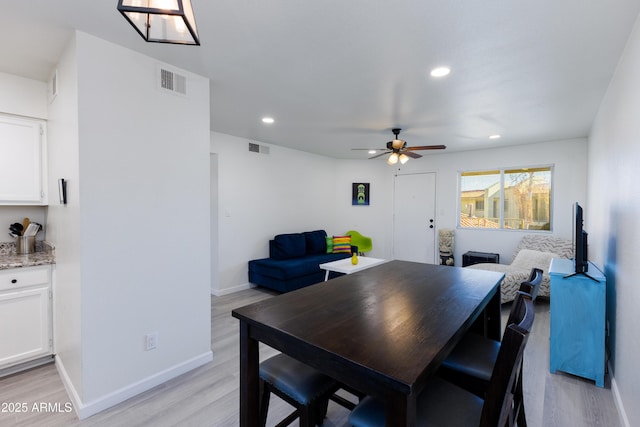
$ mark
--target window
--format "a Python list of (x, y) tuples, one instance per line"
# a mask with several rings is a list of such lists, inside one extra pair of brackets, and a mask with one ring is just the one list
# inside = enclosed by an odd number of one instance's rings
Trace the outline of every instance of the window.
[(551, 230), (551, 194), (552, 166), (481, 171), (461, 172), (459, 180), (460, 186), (460, 195), (459, 228), (477, 228), (543, 230)]

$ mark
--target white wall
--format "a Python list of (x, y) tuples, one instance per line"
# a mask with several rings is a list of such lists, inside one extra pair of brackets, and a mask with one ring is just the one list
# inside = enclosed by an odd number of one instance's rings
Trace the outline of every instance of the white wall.
[[(506, 148), (454, 153), (428, 153), (420, 160), (412, 160), (401, 168), (388, 166), (384, 160), (337, 160), (271, 145), (270, 155), (247, 152), (248, 140), (213, 132), (211, 149), (219, 155), (219, 249), (220, 255), (219, 288), (213, 290), (214, 294), (230, 292), (247, 287), (247, 261), (268, 256), (268, 240), (278, 233), (298, 232), (320, 228), (331, 234), (340, 234), (350, 229), (355, 229), (372, 238), (374, 247), (370, 257), (392, 258), (393, 178), (395, 173), (432, 172), (437, 173), (436, 194), (436, 228), (457, 228), (457, 177), (459, 171), (488, 168), (545, 165), (554, 165), (553, 200), (554, 235), (571, 239), (572, 205), (576, 201), (585, 202), (587, 146), (585, 139), (547, 142)], [(466, 230), (456, 229), (456, 265), (461, 265), (461, 254), (469, 250), (476, 250), (500, 253), (502, 263), (509, 263), (518, 242), (527, 231)], [(352, 182), (369, 182), (371, 186), (371, 206), (351, 206), (351, 186)]]
[[(0, 112), (9, 114), (43, 119), (47, 119), (47, 83), (0, 72)], [(5, 229), (10, 223), (21, 222), (24, 217), (28, 217), (32, 221), (45, 225), (47, 208), (40, 206), (0, 206), (0, 225)], [(0, 242), (8, 242), (13, 241), (7, 233), (2, 233), (0, 237)], [(40, 233), (37, 239), (44, 238), (45, 234)]]
[(587, 145), (585, 138), (559, 141), (543, 142), (518, 146), (470, 151), (447, 153), (427, 154), (419, 160), (411, 160), (401, 168), (401, 172), (416, 171), (433, 171), (437, 173), (436, 216), (437, 228), (455, 228), (455, 262), (459, 267), (462, 263), (462, 254), (469, 250), (499, 253), (501, 263), (510, 264), (515, 249), (521, 237), (532, 231), (502, 230), (474, 230), (457, 228), (458, 190), (458, 173), (462, 171), (542, 165), (554, 165), (552, 210), (553, 226), (552, 234), (557, 237), (572, 239), (572, 204), (578, 201), (582, 202), (586, 199)]
[(219, 277), (212, 281), (219, 284), (219, 288), (212, 290), (214, 294), (224, 294), (248, 287), (247, 261), (268, 256), (268, 241), (276, 234), (324, 229), (330, 234), (347, 230), (332, 230), (335, 195), (333, 183), (334, 160), (325, 157), (271, 145), (269, 154), (248, 152), (249, 140), (219, 133), (211, 132), (211, 151), (217, 154), (218, 162), (219, 271)]
[(609, 88), (601, 105), (589, 139), (589, 167), (588, 204), (585, 210), (585, 227), (589, 233), (589, 254), (591, 259), (604, 269), (607, 279), (607, 317), (610, 323), (609, 347), (611, 351), (611, 363), (614, 379), (611, 385), (626, 426), (640, 425), (640, 408), (637, 404), (640, 393), (640, 371), (637, 364), (637, 359), (640, 352), (640, 339), (635, 322), (640, 304), (640, 288), (637, 281), (640, 276), (640, 266), (637, 255), (640, 242), (640, 225), (638, 218), (640, 207), (638, 180), (635, 175), (640, 157), (640, 97), (640, 23), (637, 21)]
[[(77, 67), (75, 38), (72, 38), (59, 60), (58, 67), (59, 78), (58, 95), (50, 106), (48, 127), (49, 185), (49, 194), (58, 194), (57, 179), (64, 178), (67, 182), (67, 205), (52, 203), (48, 208), (47, 237), (56, 247), (56, 264), (54, 270), (54, 344), (56, 355), (56, 362), (63, 375), (63, 379), (70, 393), (75, 393), (77, 402), (83, 395), (82, 368), (82, 290), (80, 261), (81, 257), (80, 228), (79, 168), (78, 99)], [(50, 202), (56, 199), (50, 196)]]
[[(333, 186), (336, 201), (332, 228), (338, 233), (343, 233), (349, 230), (355, 230), (364, 235), (372, 238), (373, 249), (365, 255), (373, 257), (388, 259), (392, 257), (393, 200), (394, 170), (383, 161), (365, 160), (353, 161), (341, 160), (336, 162)], [(352, 183), (370, 183), (370, 206), (352, 206)]]
[[(79, 32), (58, 69), (60, 82), (77, 77), (77, 90), (59, 94), (52, 106), (52, 172), (69, 176), (69, 205), (52, 210), (49, 220), (61, 255), (57, 265), (59, 286), (68, 288), (57, 299), (58, 307), (69, 312), (58, 316), (62, 323), (55, 328), (61, 344), (59, 362), (81, 417), (87, 416), (211, 360), (210, 315), (209, 92), (209, 82), (205, 78), (180, 70), (187, 77), (188, 97), (177, 96), (155, 89), (158, 61)], [(159, 335), (157, 350), (144, 351), (144, 336), (157, 331)], [(59, 299), (69, 295), (70, 303)]]
[(5, 73), (0, 73), (0, 112), (17, 115), (42, 119), (48, 119), (47, 106), (47, 83)]

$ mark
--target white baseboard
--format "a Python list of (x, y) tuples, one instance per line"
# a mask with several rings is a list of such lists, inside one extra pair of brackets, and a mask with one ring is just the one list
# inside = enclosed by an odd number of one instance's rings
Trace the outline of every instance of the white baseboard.
[(67, 372), (63, 362), (59, 355), (56, 355), (55, 360), (55, 365), (60, 376), (63, 384), (68, 395), (71, 400), (73, 407), (76, 412), (76, 415), (80, 416), (79, 408), (82, 406), (82, 402)]
[(626, 427), (631, 427), (630, 423), (626, 414), (621, 398), (615, 377), (612, 375), (613, 371), (609, 362), (608, 364), (608, 368), (611, 375), (611, 387), (614, 399), (615, 404), (617, 409), (623, 426)]
[(256, 285), (249, 282), (246, 283), (227, 288), (221, 289), (213, 289), (211, 290), (211, 294), (215, 296), (222, 296), (226, 295), (245, 290), (256, 287)]
[(60, 358), (56, 356), (56, 366), (79, 419), (84, 419), (124, 401), (128, 399), (189, 371), (212, 361), (213, 359), (213, 353), (209, 351), (177, 365), (171, 367), (99, 398), (86, 403), (82, 401), (68, 375)]

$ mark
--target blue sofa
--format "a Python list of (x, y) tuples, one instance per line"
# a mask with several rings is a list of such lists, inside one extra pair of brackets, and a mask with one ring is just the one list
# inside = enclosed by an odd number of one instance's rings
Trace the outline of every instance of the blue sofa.
[(249, 261), (249, 282), (284, 293), (317, 283), (322, 282), (325, 276), (325, 271), (319, 268), (320, 264), (350, 257), (351, 253), (327, 253), (327, 233), (323, 230), (308, 231), (310, 232), (282, 234), (275, 236), (273, 240), (269, 240), (269, 258), (253, 260)]

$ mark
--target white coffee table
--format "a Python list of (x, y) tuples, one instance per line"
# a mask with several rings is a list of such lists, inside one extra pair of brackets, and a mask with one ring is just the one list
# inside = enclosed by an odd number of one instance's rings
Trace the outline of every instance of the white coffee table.
[(354, 265), (351, 261), (351, 258), (348, 258), (326, 263), (318, 265), (321, 269), (326, 270), (325, 281), (327, 281), (330, 271), (348, 274), (354, 273), (386, 262), (389, 260), (360, 256), (358, 258), (358, 264)]

